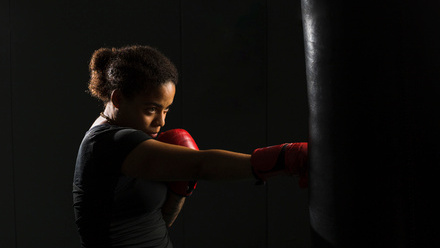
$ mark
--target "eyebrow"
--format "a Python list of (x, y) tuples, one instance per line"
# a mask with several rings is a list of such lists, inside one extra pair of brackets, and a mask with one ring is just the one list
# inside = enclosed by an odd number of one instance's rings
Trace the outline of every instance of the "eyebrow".
[[(160, 104), (153, 102), (147, 102), (143, 105), (148, 106), (146, 105), (151, 105), (155, 106), (159, 108), (164, 108), (164, 106)], [(164, 109), (166, 109), (171, 107), (172, 105), (171, 103), (169, 106)]]

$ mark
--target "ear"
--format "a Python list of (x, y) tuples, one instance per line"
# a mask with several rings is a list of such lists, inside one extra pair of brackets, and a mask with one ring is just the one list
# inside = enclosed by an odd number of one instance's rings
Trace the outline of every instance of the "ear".
[(123, 97), (122, 92), (118, 89), (114, 90), (113, 90), (111, 95), (111, 99), (110, 100), (114, 106), (114, 107), (119, 108), (120, 108), (120, 105)]

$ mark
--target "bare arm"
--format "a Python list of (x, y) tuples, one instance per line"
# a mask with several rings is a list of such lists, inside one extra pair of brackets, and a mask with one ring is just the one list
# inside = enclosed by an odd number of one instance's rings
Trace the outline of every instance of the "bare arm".
[(222, 150), (209, 150), (199, 151), (180, 146), (164, 143), (151, 139), (143, 142), (134, 149), (126, 158), (122, 166), (122, 172), (129, 176), (142, 178), (150, 180), (167, 181), (211, 180), (236, 180), (240, 179), (253, 178), (250, 161), (250, 155)]
[(180, 196), (169, 191), (168, 192), (167, 198), (162, 208), (162, 214), (168, 228), (171, 227), (181, 210), (184, 204), (186, 197)]

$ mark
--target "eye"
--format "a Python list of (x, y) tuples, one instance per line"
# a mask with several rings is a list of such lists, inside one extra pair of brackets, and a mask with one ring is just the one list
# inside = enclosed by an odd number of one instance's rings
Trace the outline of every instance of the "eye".
[(157, 108), (155, 107), (149, 107), (145, 109), (145, 113), (148, 114), (153, 114), (157, 112)]

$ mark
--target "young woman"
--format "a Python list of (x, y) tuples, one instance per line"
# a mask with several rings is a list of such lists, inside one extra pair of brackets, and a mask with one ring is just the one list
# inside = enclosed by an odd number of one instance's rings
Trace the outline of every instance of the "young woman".
[(105, 108), (86, 134), (80, 146), (76, 163), (73, 186), (74, 210), (82, 247), (144, 247), (167, 248), (172, 247), (167, 231), (181, 210), (186, 196), (190, 195), (198, 180), (227, 180), (255, 178), (262, 182), (268, 177), (284, 172), (299, 175), (303, 183), (306, 178), (307, 143), (292, 143), (257, 149), (251, 155), (221, 150), (211, 150), (199, 151), (194, 141), (186, 131), (179, 129), (158, 134), (165, 123), (165, 118), (174, 98), (178, 76), (177, 70), (170, 60), (155, 49), (147, 46), (130, 46), (117, 49), (102, 48), (94, 52), (90, 64), (91, 77), (89, 87), (91, 95), (103, 101)]

